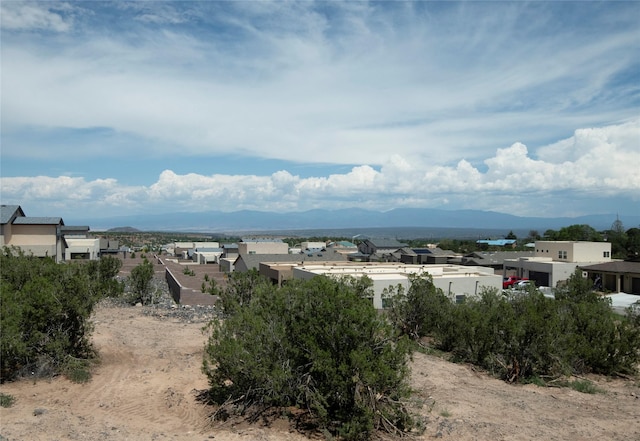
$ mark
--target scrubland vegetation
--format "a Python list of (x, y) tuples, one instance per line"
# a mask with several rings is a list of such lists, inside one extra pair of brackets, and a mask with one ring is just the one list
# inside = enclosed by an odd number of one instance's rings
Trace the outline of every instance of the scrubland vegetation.
[(90, 318), (97, 301), (106, 296), (117, 296), (122, 293), (123, 285), (114, 279), (122, 263), (118, 259), (107, 257), (100, 260), (66, 264), (58, 264), (51, 258), (42, 259), (25, 255), (19, 251), (5, 248), (0, 256), (1, 278), (0, 377), (1, 382), (20, 376), (38, 376), (65, 373), (73, 379), (81, 381), (88, 379), (89, 362), (94, 356), (90, 341), (91, 325)]
[[(439, 350), (447, 358), (476, 365), (509, 382), (529, 382), (541, 385), (564, 385), (586, 392), (597, 391), (586, 381), (571, 381), (570, 376), (588, 373), (634, 376), (640, 360), (640, 316), (637, 309), (625, 317), (613, 314), (606, 300), (592, 291), (592, 285), (577, 272), (556, 293), (556, 299), (548, 299), (534, 289), (509, 296), (489, 290), (459, 304), (452, 303), (427, 277), (413, 278), (411, 288), (391, 287), (386, 291), (388, 309), (382, 313), (372, 308), (370, 280), (317, 277), (309, 281), (291, 281), (280, 289), (253, 272), (231, 275), (223, 289), (211, 281), (207, 290), (220, 296), (225, 319), (211, 321), (206, 328), (209, 337), (204, 349), (203, 370), (209, 381), (206, 399), (215, 406), (214, 418), (223, 419), (241, 415), (251, 421), (274, 409), (294, 413), (306, 427), (342, 439), (366, 439), (379, 430), (400, 434), (419, 431), (422, 422), (411, 413), (408, 363), (414, 350)], [(5, 248), (1, 256), (1, 382), (21, 376), (65, 374), (78, 383), (89, 380), (90, 364), (95, 355), (90, 342), (92, 310), (101, 298), (124, 295), (125, 283), (114, 279), (122, 262), (109, 256), (97, 261), (56, 264), (53, 260), (35, 258)], [(131, 295), (148, 298), (153, 270), (146, 261), (133, 270), (127, 284)], [(11, 405), (11, 396), (2, 396), (2, 406)]]

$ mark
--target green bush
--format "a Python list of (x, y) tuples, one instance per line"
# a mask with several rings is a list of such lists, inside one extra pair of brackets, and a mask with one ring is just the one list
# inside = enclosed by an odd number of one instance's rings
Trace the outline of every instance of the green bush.
[(9, 394), (0, 393), (0, 407), (7, 408), (11, 407), (15, 402), (15, 397)]
[(145, 305), (153, 303), (154, 297), (154, 292), (152, 282), (154, 271), (153, 264), (145, 258), (142, 263), (132, 269), (129, 281), (131, 289), (130, 302), (133, 303), (141, 303)]
[(219, 289), (213, 278), (210, 283), (211, 288), (210, 293), (219, 295), (221, 300), (223, 311), (226, 314), (233, 314), (244, 306), (249, 304), (254, 294), (262, 290), (271, 290), (273, 285), (254, 268), (244, 273), (233, 272), (228, 275), (227, 282), (224, 289)]
[(388, 308), (388, 314), (391, 321), (402, 333), (415, 340), (431, 333), (444, 323), (444, 319), (450, 312), (451, 302), (443, 293), (441, 289), (436, 288), (430, 275), (420, 276), (409, 276), (410, 287), (406, 290), (400, 285), (384, 289), (383, 300)]
[[(397, 338), (392, 327), (385, 318), (377, 313), (370, 302), (355, 285), (324, 277), (316, 277), (309, 281), (292, 281), (282, 288), (265, 285), (253, 292), (249, 302), (236, 307), (235, 312), (224, 321), (210, 323), (211, 335), (205, 348), (204, 369), (210, 384), (210, 397), (218, 404), (233, 403), (243, 411), (252, 407), (258, 412), (267, 408), (296, 406), (307, 411), (317, 427), (345, 439), (366, 439), (376, 429), (402, 432), (412, 427), (413, 421), (401, 401), (410, 394), (407, 384), (409, 345), (407, 338)], [(230, 406), (223, 406), (225, 413)]]
[(46, 376), (64, 371), (67, 364), (73, 359), (86, 360), (94, 356), (89, 339), (92, 328), (90, 317), (98, 300), (115, 289), (104, 272), (96, 278), (96, 270), (101, 265), (78, 262), (58, 264), (51, 258), (42, 259), (24, 255), (22, 252), (5, 247), (0, 257), (1, 274), (0, 369), (0, 381), (5, 381), (21, 375)]
[(400, 289), (391, 301), (390, 317), (400, 331), (413, 337), (425, 335), (432, 336), (438, 348), (453, 353), (455, 359), (476, 364), (509, 381), (527, 381), (532, 378), (550, 377), (557, 378), (567, 375), (588, 372), (605, 374), (634, 373), (640, 359), (640, 316), (632, 311), (625, 317), (614, 314), (608, 301), (594, 292), (590, 282), (584, 279), (578, 269), (570, 278), (565, 286), (556, 291), (556, 300), (547, 298), (534, 288), (505, 297), (494, 290), (483, 290), (477, 298), (471, 298), (461, 304), (454, 304), (439, 292), (425, 278), (414, 280), (406, 296)]

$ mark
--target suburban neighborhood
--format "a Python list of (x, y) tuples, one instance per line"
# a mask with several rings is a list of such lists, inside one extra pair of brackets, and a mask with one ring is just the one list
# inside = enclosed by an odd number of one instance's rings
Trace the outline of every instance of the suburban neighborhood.
[[(374, 294), (372, 301), (376, 309), (385, 309), (384, 291), (391, 286), (407, 288), (411, 275), (430, 275), (436, 285), (454, 302), (461, 302), (468, 296), (477, 296), (482, 289), (502, 290), (506, 279), (510, 277), (531, 281), (538, 289), (550, 295), (572, 275), (577, 268), (621, 309), (640, 298), (640, 261), (612, 260), (611, 242), (558, 241), (537, 240), (529, 251), (509, 251), (516, 240), (478, 240), (479, 244), (491, 245), (505, 251), (478, 251), (464, 255), (439, 248), (435, 243), (416, 248), (392, 238), (359, 237), (356, 244), (349, 241), (302, 241), (292, 246), (277, 237), (248, 237), (232, 244), (211, 241), (167, 243), (159, 250), (147, 254), (163, 268), (174, 299), (179, 304), (215, 304), (216, 298), (203, 292), (204, 275), (224, 284), (225, 274), (255, 270), (278, 286), (291, 279), (308, 279), (320, 274), (335, 277), (348, 276), (357, 278), (366, 276), (373, 281)], [(73, 260), (95, 260), (106, 255), (116, 256), (133, 264), (134, 250), (98, 233), (92, 234), (89, 226), (69, 226), (59, 217), (28, 217), (20, 205), (2, 205), (0, 245), (15, 248), (38, 257), (50, 257), (61, 263)]]

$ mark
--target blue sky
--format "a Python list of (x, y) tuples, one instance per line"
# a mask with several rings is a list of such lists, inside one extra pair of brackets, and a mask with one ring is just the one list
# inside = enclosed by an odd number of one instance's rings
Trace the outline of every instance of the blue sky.
[(359, 207), (381, 211), (401, 207), (491, 210), (525, 216), (551, 217), (601, 213), (640, 214), (640, 2), (223, 2), (201, 1), (159, 2), (28, 2), (2, 1), (1, 160), (1, 199), (3, 204), (20, 204), (28, 215), (53, 215), (72, 218), (180, 211), (236, 210), (299, 211), (315, 208)]

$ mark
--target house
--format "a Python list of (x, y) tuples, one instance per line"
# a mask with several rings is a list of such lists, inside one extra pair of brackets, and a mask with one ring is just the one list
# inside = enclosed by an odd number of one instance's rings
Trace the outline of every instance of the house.
[(110, 255), (114, 254), (117, 255), (120, 251), (119, 245), (119, 241), (111, 238), (103, 238), (105, 237), (99, 239), (100, 243), (99, 247), (100, 249), (100, 255)]
[(392, 254), (400, 249), (408, 246), (407, 244), (399, 242), (395, 239), (381, 238), (369, 238), (362, 241), (358, 246), (358, 252), (364, 255), (368, 255), (370, 260), (392, 260), (393, 258)]
[[(461, 265), (480, 266), (490, 267), (501, 273), (503, 272), (505, 259), (509, 259), (530, 258), (535, 256), (535, 251), (508, 251), (482, 252), (478, 251), (466, 255), (462, 258)], [(508, 275), (516, 275), (514, 274), (505, 274)]]
[(64, 254), (64, 260), (68, 261), (80, 259), (85, 260), (97, 260), (101, 257), (100, 239), (94, 238), (69, 237), (64, 236), (65, 247)]
[(586, 277), (593, 281), (595, 286), (600, 290), (618, 293), (636, 294), (640, 294), (640, 262), (624, 261), (612, 261), (610, 262), (581, 266), (581, 269), (586, 273)]
[(324, 242), (315, 242), (305, 241), (300, 244), (301, 250), (303, 252), (315, 252), (322, 251), (326, 250), (326, 243)]
[[(254, 269), (260, 270), (260, 264), (265, 262), (276, 263), (301, 263), (310, 261), (321, 262), (329, 261), (330, 262), (342, 262), (346, 261), (346, 256), (340, 253), (330, 252), (305, 253), (301, 254), (240, 254), (233, 264), (234, 271), (245, 272)], [(276, 282), (286, 279), (288, 277), (278, 277), (274, 278), (267, 274), (264, 274), (270, 277)]]
[(255, 254), (289, 254), (289, 245), (281, 240), (273, 238), (247, 238), (238, 243), (238, 252), (241, 256)]
[(0, 242), (1, 246), (18, 247), (25, 253), (38, 257), (53, 257), (57, 263), (64, 260), (64, 251), (66, 247), (62, 233), (63, 221), (61, 217), (26, 217), (20, 205), (0, 205), (0, 212)]
[(219, 263), (219, 259), (224, 253), (224, 249), (219, 247), (201, 247), (194, 249), (193, 256), (191, 256), (193, 260), (200, 264), (206, 264)]
[(504, 260), (504, 276), (508, 273), (534, 281), (537, 286), (555, 287), (569, 278), (574, 272), (576, 268), (599, 263), (611, 262), (611, 243), (607, 242), (565, 241), (536, 241), (534, 256)]
[(318, 275), (341, 277), (346, 276), (359, 278), (366, 275), (373, 281), (373, 304), (376, 309), (382, 309), (386, 306), (385, 291), (390, 286), (402, 286), (407, 290), (410, 285), (410, 275), (430, 275), (435, 286), (440, 289), (453, 301), (459, 301), (468, 296), (476, 296), (485, 288), (500, 290), (502, 286), (502, 277), (496, 274), (489, 268), (454, 265), (407, 265), (399, 263), (318, 262), (303, 262), (305, 263), (291, 267), (293, 279), (310, 279)]
[(451, 260), (458, 257), (458, 254), (450, 250), (443, 250), (436, 247), (434, 248), (402, 248), (395, 253), (393, 253), (398, 255), (398, 261), (408, 264), (440, 264), (451, 263)]
[(357, 253), (358, 249), (357, 245), (356, 245), (351, 242), (347, 241), (340, 241), (336, 242), (331, 242), (327, 245), (328, 249), (334, 250), (339, 253), (347, 255), (348, 254)]
[(174, 256), (184, 259), (195, 260), (194, 253), (199, 249), (216, 249), (220, 248), (220, 244), (217, 242), (175, 242), (173, 245), (173, 252)]

